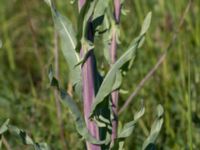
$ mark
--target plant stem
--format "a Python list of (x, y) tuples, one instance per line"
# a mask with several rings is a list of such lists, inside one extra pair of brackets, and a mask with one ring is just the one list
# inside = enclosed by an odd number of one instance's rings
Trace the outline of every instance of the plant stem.
[[(96, 124), (89, 119), (89, 116), (91, 111), (91, 107), (93, 102), (95, 98), (95, 75), (96, 77), (95, 70), (95, 57), (92, 49), (85, 63), (83, 64), (82, 69), (82, 83), (83, 93), (84, 111), (84, 116), (86, 123), (88, 129), (93, 136), (97, 139), (99, 139), (99, 130)], [(101, 150), (101, 146), (97, 145), (90, 144), (89, 142), (86, 142), (87, 148), (89, 150)], [(88, 40), (92, 41), (93, 43), (94, 36), (93, 36), (91, 28), (90, 23), (88, 23)], [(80, 53), (81, 57), (84, 57), (85, 51), (88, 49), (86, 49), (82, 46)], [(85, 2), (85, 0), (79, 0), (79, 11), (83, 6)]]
[[(118, 119), (118, 111), (117, 113), (118, 105), (119, 92), (118, 90), (111, 92), (112, 104), (112, 111), (114, 118), (112, 122), (112, 143), (114, 143), (114, 141), (117, 136)], [(116, 31), (117, 32), (115, 28), (112, 31), (112, 38), (110, 50), (111, 64), (111, 65), (115, 63), (116, 62), (117, 50), (117, 35)], [(114, 0), (114, 7), (115, 11), (114, 12), (115, 16), (115, 20), (116, 24), (119, 24), (120, 18), (121, 5), (120, 0)]]
[[(92, 104), (95, 98), (95, 94), (94, 79), (95, 74), (94, 73), (94, 65), (93, 67), (94, 61), (94, 55), (92, 51), (91, 53), (87, 60), (82, 67), (82, 76), (83, 92), (84, 110), (84, 116), (86, 123), (87, 127), (92, 135), (97, 139), (99, 139), (99, 133), (98, 128), (94, 122), (89, 119), (89, 117), (91, 109)], [(90, 150), (100, 150), (100, 146), (94, 145), (87, 142), (87, 149)], [(83, 50), (83, 48), (81, 51), (82, 54)]]

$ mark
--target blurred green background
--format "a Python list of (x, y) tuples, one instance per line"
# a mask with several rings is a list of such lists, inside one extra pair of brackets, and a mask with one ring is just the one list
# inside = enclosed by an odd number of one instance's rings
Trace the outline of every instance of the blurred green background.
[[(84, 149), (84, 143), (76, 132), (70, 113), (66, 108), (62, 107), (62, 118), (66, 146), (64, 146), (63, 141), (60, 135), (61, 131), (57, 115), (54, 93), (49, 87), (49, 84), (47, 71), (50, 64), (54, 63), (54, 28), (50, 10), (43, 0), (0, 0), (0, 124), (4, 122), (6, 118), (10, 118), (12, 124), (24, 129), (37, 141), (43, 141), (48, 143), (52, 150), (67, 149)], [(169, 150), (186, 150), (192, 147), (196, 150), (200, 148), (200, 86), (200, 0), (192, 1), (191, 8), (187, 14), (183, 25), (178, 36), (178, 39), (167, 55), (165, 61), (150, 80), (145, 85), (138, 95), (129, 106), (119, 117), (122, 124), (133, 119), (133, 115), (135, 111), (139, 110), (141, 98), (144, 100), (146, 111), (144, 115), (137, 125), (131, 137), (126, 140), (126, 150), (137, 150), (141, 149), (142, 143), (148, 135), (152, 124), (156, 114), (156, 104), (162, 104), (165, 110), (163, 127), (157, 142), (158, 149)], [(129, 94), (136, 88), (138, 84), (157, 61), (159, 56), (169, 43), (179, 23), (179, 19), (187, 5), (188, 0), (126, 0), (124, 8), (128, 10), (127, 16), (122, 15), (121, 26), (121, 43), (118, 50), (119, 55), (125, 51), (132, 39), (139, 33), (140, 27), (145, 16), (151, 10), (153, 14), (152, 21), (145, 44), (138, 52), (134, 67), (128, 74), (123, 84), (123, 88), (129, 91)], [(69, 17), (76, 28), (77, 16), (77, 6), (70, 4), (70, 0), (57, 0), (56, 3), (59, 10), (65, 15)], [(68, 76), (66, 63), (61, 53), (59, 53), (60, 79), (63, 86), (67, 88), (68, 84)], [(20, 141), (7, 133), (5, 138), (12, 150), (31, 149), (33, 148), (22, 145)], [(102, 54), (100, 49), (96, 53), (98, 56), (98, 65), (102, 66), (104, 62), (100, 59)], [(120, 95), (120, 107), (124, 103), (128, 95)]]

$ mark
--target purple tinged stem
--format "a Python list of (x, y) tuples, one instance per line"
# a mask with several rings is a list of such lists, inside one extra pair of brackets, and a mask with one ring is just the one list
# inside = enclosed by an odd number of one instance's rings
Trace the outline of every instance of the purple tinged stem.
[[(87, 127), (92, 135), (97, 139), (99, 139), (99, 134), (98, 129), (95, 123), (89, 119), (89, 117), (91, 110), (91, 106), (93, 102), (95, 97), (94, 76), (95, 76), (94, 71), (94, 65), (93, 67), (94, 61), (94, 55), (92, 51), (91, 54), (88, 58), (87, 60), (82, 67), (82, 76), (83, 92), (84, 110), (84, 116), (86, 123)], [(100, 150), (100, 146), (94, 145), (87, 142), (87, 149), (90, 150)], [(82, 48), (81, 53), (82, 54), (84, 50)]]
[(114, 4), (115, 14), (115, 19), (118, 24), (120, 21), (121, 5), (121, 1), (119, 0), (114, 0)]
[[(88, 129), (91, 134), (97, 139), (99, 139), (99, 130), (96, 124), (89, 119), (89, 116), (91, 111), (91, 107), (93, 102), (95, 98), (95, 70), (94, 72), (95, 57), (93, 51), (94, 50), (91, 50), (90, 55), (85, 62), (82, 67), (82, 78), (83, 94), (84, 112), (84, 116), (86, 123)], [(99, 145), (95, 145), (90, 143), (86, 141), (87, 150), (101, 150), (101, 148)], [(79, 12), (85, 3), (85, 0), (79, 0)], [(85, 50), (82, 46), (80, 53), (80, 57), (84, 57)], [(93, 39), (92, 31), (90, 29), (88, 33), (89, 34), (88, 37), (89, 39)], [(89, 26), (88, 26), (89, 28), (91, 27)]]
[[(114, 116), (114, 119), (112, 121), (112, 143), (114, 143), (115, 138), (117, 138), (118, 119), (118, 106), (119, 92), (118, 90), (111, 92), (112, 104), (112, 112)], [(114, 64), (116, 62), (117, 52), (117, 32), (115, 28), (112, 32), (112, 38), (110, 50), (111, 62), (111, 64)], [(120, 0), (114, 0), (114, 7), (115, 13), (114, 11), (115, 16), (115, 20), (116, 24), (119, 24), (120, 20), (121, 4)]]
[[(112, 111), (114, 118), (112, 121), (112, 144), (117, 136), (118, 119), (118, 111), (117, 113), (118, 105), (118, 99), (119, 95), (118, 97), (119, 94), (117, 89), (115, 92), (114, 90), (111, 94), (112, 102)], [(116, 30), (113, 30), (112, 33), (112, 40), (110, 49), (111, 63), (112, 64), (114, 64), (116, 61), (116, 52), (117, 48), (116, 35)]]

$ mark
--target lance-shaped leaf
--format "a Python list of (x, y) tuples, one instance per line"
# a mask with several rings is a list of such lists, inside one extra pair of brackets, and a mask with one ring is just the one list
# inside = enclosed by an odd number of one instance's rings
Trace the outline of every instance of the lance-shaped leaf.
[(121, 139), (126, 138), (131, 135), (134, 129), (135, 125), (137, 122), (143, 115), (145, 111), (145, 108), (143, 107), (142, 106), (141, 110), (134, 115), (134, 120), (125, 124), (123, 128), (120, 133), (119, 133), (117, 138)]
[(81, 83), (81, 68), (80, 66), (76, 66), (80, 60), (79, 56), (75, 50), (77, 43), (76, 39), (76, 35), (74, 31), (73, 27), (71, 23), (67, 18), (62, 16), (56, 9), (52, 1), (50, 0), (45, 0), (48, 5), (50, 6), (54, 22), (56, 28), (61, 38), (62, 51), (65, 58), (68, 64), (70, 73), (70, 78), (73, 85), (76, 85), (77, 83)]
[(146, 140), (144, 141), (143, 145), (142, 150), (153, 150), (157, 149), (155, 147), (155, 142), (162, 127), (163, 122), (163, 118), (162, 118), (164, 111), (162, 106), (160, 105), (158, 105), (157, 108), (157, 117), (153, 124), (151, 128), (150, 134)]
[[(136, 56), (136, 51), (139, 46), (141, 46), (141, 42), (143, 42), (144, 36), (146, 33), (150, 23), (149, 23), (151, 19), (151, 13), (148, 13), (147, 17), (145, 19), (144, 23), (142, 27), (141, 34), (134, 40), (129, 48), (116, 62), (111, 68), (105, 77), (103, 81), (95, 98), (95, 100), (93, 104), (92, 103), (92, 108), (90, 117), (93, 117), (95, 113), (97, 106), (105, 100), (106, 100), (105, 97), (106, 97), (114, 90), (120, 87), (121, 83), (114, 83), (117, 82), (115, 81), (120, 82), (115, 79), (120, 76), (118, 74), (122, 69), (123, 71), (123, 66), (125, 66), (128, 62), (130, 68), (130, 63), (132, 63)], [(116, 86), (117, 85), (119, 86)]]
[(124, 146), (125, 138), (129, 137), (132, 133), (135, 127), (135, 125), (138, 121), (143, 115), (145, 111), (145, 109), (143, 105), (141, 109), (141, 110), (137, 112), (134, 116), (134, 120), (125, 124), (123, 128), (120, 130), (118, 130), (118, 134), (117, 138), (116, 138), (114, 143), (111, 149), (112, 150), (121, 150), (125, 149), (123, 148)]
[(61, 89), (59, 86), (59, 84), (55, 77), (54, 78), (53, 73), (52, 66), (50, 66), (49, 73), (49, 77), (51, 86), (55, 86), (60, 94), (61, 98), (62, 101), (61, 101), (64, 105), (65, 106), (72, 112), (72, 115), (75, 121), (76, 128), (79, 134), (87, 141), (93, 144), (100, 145), (107, 143), (109, 139), (108, 139), (101, 141), (94, 138), (89, 132), (87, 128), (81, 113), (78, 107), (75, 102), (69, 95), (66, 91)]

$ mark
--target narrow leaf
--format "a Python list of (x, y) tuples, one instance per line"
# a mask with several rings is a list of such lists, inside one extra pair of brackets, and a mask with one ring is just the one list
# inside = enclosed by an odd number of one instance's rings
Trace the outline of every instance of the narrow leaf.
[(143, 115), (145, 111), (145, 108), (143, 107), (142, 106), (141, 110), (134, 115), (134, 120), (128, 123), (126, 123), (120, 133), (119, 132), (118, 138), (126, 138), (131, 135), (134, 129), (135, 125), (137, 122)]
[[(136, 51), (142, 40), (143, 42), (144, 35), (148, 28), (148, 24), (151, 18), (151, 14), (148, 14), (146, 18), (142, 27), (141, 33), (144, 33), (142, 34), (141, 34), (132, 42), (130, 47), (129, 48), (116, 62), (111, 68), (105, 77), (102, 83), (96, 96), (95, 100), (92, 105), (92, 109), (91, 112), (90, 117), (93, 117), (97, 108), (97, 106), (105, 100), (106, 100), (105, 97), (106, 97), (114, 90), (112, 89), (116, 89), (120, 87), (121, 83), (115, 83), (116, 81), (117, 75), (121, 70), (125, 69), (122, 67), (127, 64), (127, 63), (132, 63), (136, 56)], [(130, 68), (130, 64), (129, 65)], [(117, 82), (119, 82), (118, 80)]]
[(150, 25), (151, 21), (152, 14), (153, 13), (149, 12), (146, 17), (143, 23), (140, 35), (142, 35), (146, 33)]
[(146, 140), (144, 141), (143, 145), (142, 150), (155, 150), (155, 144), (154, 144), (162, 127), (163, 121), (162, 114), (163, 116), (164, 111), (162, 106), (160, 105), (158, 105), (157, 108), (157, 117), (153, 124), (151, 128), (150, 134)]
[[(121, 84), (122, 83), (118, 84), (120, 83), (115, 84), (116, 79), (117, 78), (117, 74), (121, 71), (120, 70), (123, 66), (126, 63), (132, 59), (132, 56), (136, 57), (132, 54), (134, 54), (138, 44), (139, 40), (135, 42), (130, 49), (127, 50), (117, 61), (111, 68), (105, 77), (100, 87), (95, 99), (94, 104), (93, 102), (92, 107), (91, 116), (92, 116), (98, 104), (99, 105), (113, 90), (114, 89), (119, 88), (119, 87)], [(116, 85), (118, 85), (118, 87), (117, 87)], [(115, 85), (115, 87), (113, 86)]]
[(70, 76), (72, 84), (74, 85), (81, 82), (81, 68), (80, 66), (76, 66), (80, 60), (79, 56), (75, 50), (77, 43), (76, 39), (76, 35), (74, 31), (73, 27), (71, 23), (67, 18), (62, 16), (56, 9), (52, 1), (50, 0), (45, 0), (48, 5), (50, 6), (54, 22), (56, 28), (61, 38), (61, 42), (62, 50), (64, 56), (68, 64), (70, 72)]
[[(60, 95), (62, 101), (61, 102), (68, 108), (69, 108), (72, 113), (72, 115), (75, 121), (76, 127), (77, 130), (80, 135), (87, 141), (93, 144), (101, 145), (107, 143), (105, 142), (109, 142), (105, 140), (104, 141), (100, 141), (94, 138), (89, 132), (85, 124), (84, 120), (80, 111), (74, 100), (72, 99), (66, 91), (60, 88), (58, 82), (54, 76), (53, 75), (52, 68), (50, 68), (49, 73), (49, 77), (51, 85), (53, 85), (59, 91)], [(57, 84), (52, 84), (52, 81), (55, 82), (55, 79)]]

